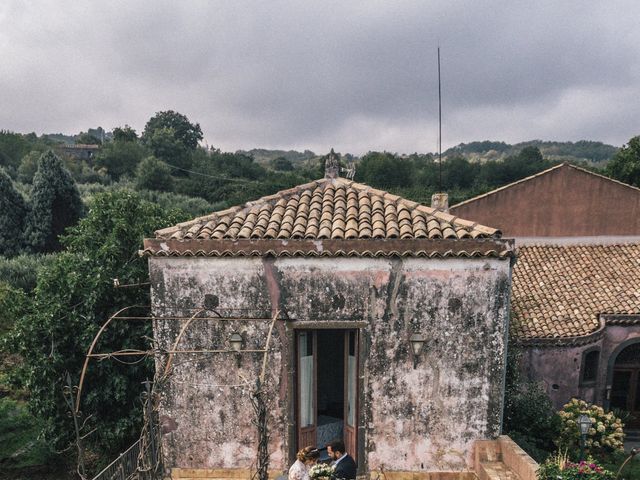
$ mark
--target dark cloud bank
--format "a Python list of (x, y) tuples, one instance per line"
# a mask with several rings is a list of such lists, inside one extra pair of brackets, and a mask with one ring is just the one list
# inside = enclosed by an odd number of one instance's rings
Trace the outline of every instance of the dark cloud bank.
[(99, 125), (109, 128), (128, 123), (139, 129), (156, 110), (175, 109), (200, 122), (208, 142), (227, 150), (257, 147), (327, 150), (331, 148), (358, 153), (374, 148), (402, 152), (435, 151), (437, 144), (437, 90), (436, 47), (441, 44), (443, 69), (444, 147), (475, 140), (495, 139), (513, 142), (531, 139), (564, 140), (593, 139), (619, 145), (640, 132), (640, 31), (637, 27), (640, 5), (636, 2), (524, 2), (516, 1), (460, 2), (422, 1), (302, 2), (298, 1), (244, 2), (132, 2), (10, 1), (0, 4), (0, 128), (26, 132), (73, 132)]

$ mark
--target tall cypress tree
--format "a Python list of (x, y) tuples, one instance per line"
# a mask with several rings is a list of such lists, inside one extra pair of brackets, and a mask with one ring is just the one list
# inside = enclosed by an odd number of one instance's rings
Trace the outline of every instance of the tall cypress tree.
[(26, 231), (26, 240), (35, 252), (50, 252), (62, 249), (58, 238), (68, 226), (75, 225), (81, 217), (82, 211), (82, 204), (79, 192), (73, 179), (61, 161), (52, 151), (48, 151), (40, 158), (37, 171), (34, 177), (31, 199), (31, 212)]
[(12, 181), (8, 175), (0, 167), (0, 255), (9, 257), (18, 254), (25, 248), (24, 241), (25, 220), (28, 213), (28, 204), (22, 196), (15, 188)]

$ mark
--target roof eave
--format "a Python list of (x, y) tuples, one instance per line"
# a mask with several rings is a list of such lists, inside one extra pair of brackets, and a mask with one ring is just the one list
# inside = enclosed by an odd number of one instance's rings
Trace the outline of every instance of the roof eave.
[(457, 239), (428, 239), (423, 239), (208, 239), (192, 239), (188, 240), (166, 239), (144, 239), (144, 249), (139, 253), (144, 256), (185, 256), (219, 257), (228, 256), (286, 256), (311, 257), (324, 256), (333, 257), (350, 256), (373, 257), (398, 256), (409, 257), (490, 257), (502, 259), (515, 257), (514, 240), (497, 238)]

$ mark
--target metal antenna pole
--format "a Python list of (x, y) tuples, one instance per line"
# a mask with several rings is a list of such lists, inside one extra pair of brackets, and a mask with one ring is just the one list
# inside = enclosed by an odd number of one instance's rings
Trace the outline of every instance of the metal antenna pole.
[(438, 90), (439, 112), (439, 135), (438, 139), (439, 159), (439, 191), (442, 192), (442, 120), (441, 97), (441, 79), (440, 56), (440, 46), (438, 45), (437, 53), (438, 67)]

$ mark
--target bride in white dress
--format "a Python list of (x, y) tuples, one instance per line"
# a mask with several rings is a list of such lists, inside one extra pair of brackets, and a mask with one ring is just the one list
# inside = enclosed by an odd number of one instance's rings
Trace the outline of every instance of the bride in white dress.
[(315, 447), (307, 446), (300, 450), (296, 455), (297, 459), (290, 468), (288, 474), (288, 480), (309, 480), (309, 468), (316, 463), (319, 457), (319, 452)]

